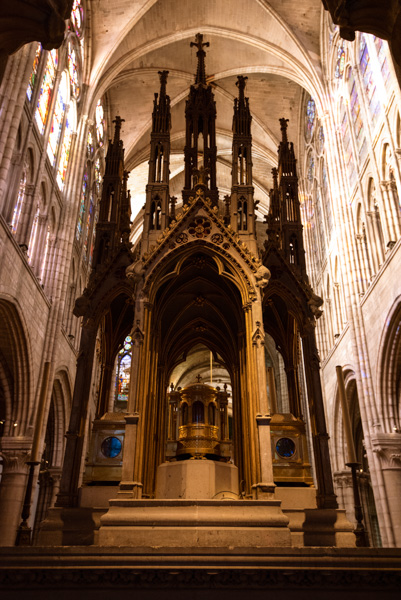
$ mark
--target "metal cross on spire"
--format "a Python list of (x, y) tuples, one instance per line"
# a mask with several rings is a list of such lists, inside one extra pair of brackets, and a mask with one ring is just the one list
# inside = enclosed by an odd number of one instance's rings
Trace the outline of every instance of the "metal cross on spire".
[(206, 85), (205, 62), (204, 60), (206, 55), (205, 51), (202, 49), (205, 47), (209, 47), (209, 42), (203, 42), (203, 34), (197, 33), (195, 37), (196, 42), (191, 42), (190, 47), (196, 46), (198, 49), (197, 53), (198, 61), (197, 69), (196, 78), (195, 84), (201, 84)]

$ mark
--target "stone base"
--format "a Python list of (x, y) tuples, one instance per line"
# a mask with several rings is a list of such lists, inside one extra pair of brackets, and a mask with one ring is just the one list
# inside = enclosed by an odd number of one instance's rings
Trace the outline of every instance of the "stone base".
[(239, 494), (238, 479), (238, 468), (230, 463), (220, 462), (209, 460), (193, 460), (192, 459), (174, 462), (167, 462), (160, 465), (157, 470), (156, 481), (156, 490), (155, 497), (159, 499), (238, 499)]
[(288, 525), (288, 519), (281, 510), (279, 501), (216, 500), (110, 500), (110, 510), (101, 517), (101, 525), (99, 531), (99, 546), (157, 547), (159, 549), (208, 547), (214, 549), (221, 548), (256, 548), (287, 547), (291, 546), (291, 535)]

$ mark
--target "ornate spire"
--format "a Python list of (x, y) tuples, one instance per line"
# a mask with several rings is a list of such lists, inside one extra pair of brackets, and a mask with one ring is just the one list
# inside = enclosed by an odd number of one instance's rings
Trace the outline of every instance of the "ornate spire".
[(160, 77), (160, 98), (165, 97), (166, 95), (166, 87), (167, 79), (169, 72), (170, 71), (164, 70), (162, 71), (158, 71), (158, 73)]
[(288, 177), (296, 177), (296, 161), (294, 152), (293, 143), (288, 141), (287, 133), (287, 129), (289, 120), (284, 118), (280, 118), (279, 121), (282, 135), (282, 139), (279, 145), (278, 152), (278, 162), (279, 176), (284, 175)]
[(284, 143), (288, 143), (287, 132), (287, 130), (289, 119), (284, 118), (280, 118), (279, 121), (282, 134), (282, 142)]
[(115, 122), (115, 130), (114, 135), (113, 144), (117, 144), (120, 140), (120, 134), (122, 122), (125, 122), (125, 119), (121, 119), (121, 117), (117, 115), (113, 121), (114, 124)]
[(152, 131), (155, 133), (168, 132), (171, 126), (170, 103), (170, 98), (166, 93), (167, 78), (169, 71), (165, 70), (158, 72), (160, 77), (160, 90), (159, 94), (155, 93), (154, 106), (152, 118)]
[(234, 134), (249, 136), (251, 135), (251, 121), (252, 119), (249, 108), (249, 102), (244, 93), (246, 84), (248, 78), (240, 75), (237, 78), (236, 84), (239, 90), (239, 98), (235, 98), (234, 105), (233, 130)]
[(240, 74), (237, 78), (236, 86), (238, 87), (239, 91), (239, 104), (244, 103), (245, 99), (244, 94), (245, 87), (246, 85), (246, 81), (248, 78), (241, 75)]
[(196, 46), (198, 49), (197, 55), (198, 59), (197, 71), (196, 76), (195, 85), (201, 84), (206, 85), (205, 60), (206, 54), (202, 47), (209, 47), (209, 42), (203, 43), (203, 34), (197, 33), (195, 37), (195, 42), (190, 42), (190, 47)]

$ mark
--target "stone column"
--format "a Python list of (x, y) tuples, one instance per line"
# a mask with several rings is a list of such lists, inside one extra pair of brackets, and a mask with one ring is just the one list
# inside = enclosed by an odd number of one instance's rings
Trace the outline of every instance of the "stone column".
[(28, 473), (28, 469), (26, 462), (29, 458), (29, 450), (19, 448), (13, 439), (8, 440), (11, 443), (3, 443), (6, 441), (3, 437), (2, 444), (2, 448), (0, 452), (3, 460), (3, 469), (0, 488), (0, 546), (14, 546), (16, 539), (17, 529), (21, 521), (21, 512), (25, 494), (25, 490)]
[(337, 472), (333, 473), (334, 485), (336, 490), (339, 507), (346, 510), (347, 519), (356, 526), (355, 515), (353, 488), (352, 475), (350, 470)]
[(306, 381), (307, 385), (311, 426), (315, 462), (316, 474), (318, 484), (317, 499), (318, 508), (338, 508), (336, 497), (334, 493), (328, 442), (329, 437), (327, 432), (320, 376), (320, 364), (316, 343), (314, 326), (311, 324), (302, 339)]
[(401, 547), (401, 449), (401, 433), (381, 433), (372, 438), (372, 446), (373, 450), (379, 457), (382, 469), (387, 500), (394, 537), (396, 547)]
[(138, 432), (139, 413), (138, 390), (138, 384), (140, 364), (144, 338), (143, 332), (139, 329), (139, 321), (137, 321), (137, 327), (131, 332), (132, 342), (131, 369), (130, 376), (130, 384), (127, 411), (125, 418), (126, 423), (125, 430), (124, 447), (122, 467), (122, 474), (119, 488), (118, 497), (129, 498), (135, 497), (140, 498), (142, 495), (143, 483), (135, 480), (134, 475), (135, 458)]
[(78, 501), (78, 489), (85, 432), (87, 410), (91, 387), (91, 379), (95, 348), (97, 327), (92, 319), (88, 319), (83, 322), (79, 355), (77, 361), (77, 368), (69, 426), (66, 436), (67, 440), (59, 493), (57, 498), (56, 506), (71, 507), (76, 506)]

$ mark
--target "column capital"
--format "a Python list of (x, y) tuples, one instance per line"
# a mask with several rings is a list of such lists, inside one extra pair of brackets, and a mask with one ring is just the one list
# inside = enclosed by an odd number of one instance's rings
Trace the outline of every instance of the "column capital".
[(380, 457), (383, 469), (388, 469), (401, 470), (401, 433), (380, 433), (371, 439), (373, 451)]

